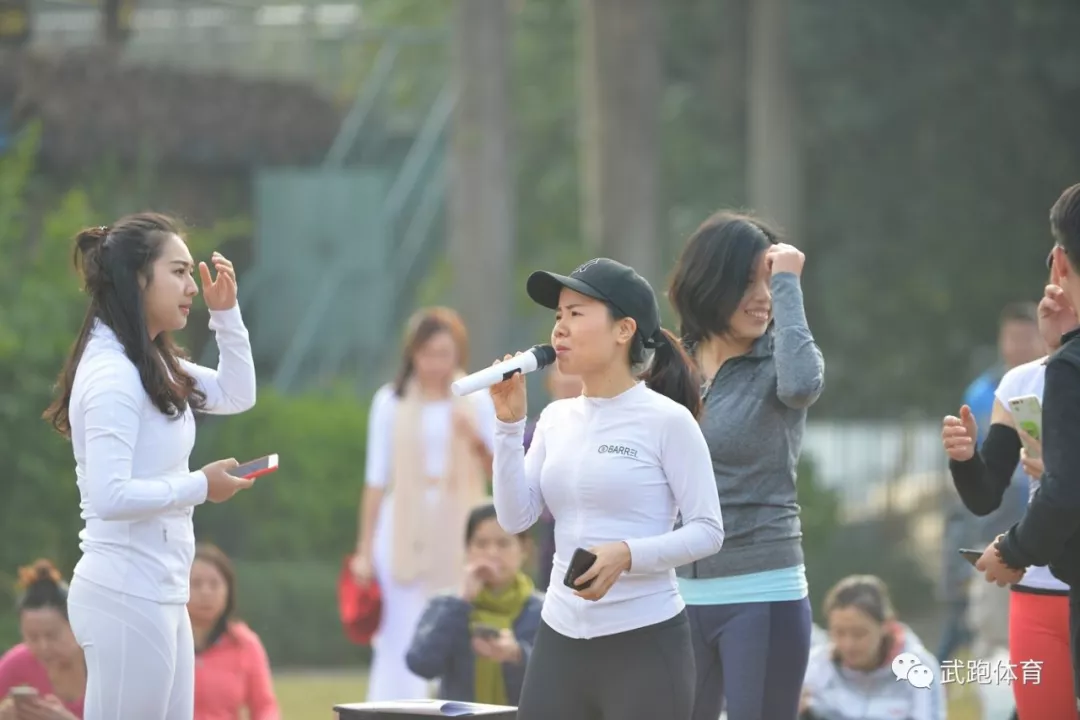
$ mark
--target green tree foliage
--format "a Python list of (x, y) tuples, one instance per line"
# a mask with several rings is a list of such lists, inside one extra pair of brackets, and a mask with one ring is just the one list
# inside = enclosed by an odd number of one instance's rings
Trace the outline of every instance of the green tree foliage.
[(0, 485), (0, 526), (11, 542), (0, 542), (0, 573), (12, 572), (18, 564), (28, 562), (40, 555), (53, 557), (69, 569), (76, 554), (75, 537), (78, 521), (78, 502), (70, 446), (39, 418), (51, 399), (53, 383), (83, 317), (84, 304), (71, 264), (71, 239), (76, 229), (102, 221), (91, 209), (83, 192), (72, 190), (40, 216), (35, 216), (35, 156), (38, 139), (36, 128), (29, 128), (10, 153), (0, 157), (0, 304), (0, 457), (5, 459), (5, 479)]
[(938, 413), (955, 406), (962, 387), (977, 369), (970, 366), (971, 348), (994, 343), (998, 310), (1008, 301), (1039, 298), (1047, 273), (1042, 261), (1051, 243), (1046, 220), (1049, 208), (1064, 188), (1080, 179), (1080, 147), (1068, 119), (1080, 110), (1080, 78), (1072, 71), (1080, 57), (1074, 38), (1080, 15), (1076, 4), (1063, 1), (857, 3), (831, 0), (795, 4), (795, 58), (805, 118), (809, 311), (829, 366), (829, 386), (817, 412), (857, 415), (918, 411)]
[[(1080, 53), (1072, 39), (1080, 10), (1067, 0), (873, 4), (828, 0), (792, 4), (794, 86), (798, 93), (806, 181), (805, 226), (793, 241), (808, 250), (805, 284), (810, 321), (827, 358), (827, 390), (814, 414), (851, 417), (938, 414), (951, 407), (978, 367), (972, 367), (974, 351), (993, 345), (998, 311), (1008, 301), (1038, 298), (1046, 273), (1041, 261), (1050, 242), (1046, 224), (1047, 210), (1064, 187), (1080, 179), (1080, 150), (1067, 119), (1080, 109), (1080, 79), (1071, 71)], [(747, 1), (743, 0), (688, 0), (663, 4), (665, 70), (663, 180), (668, 215), (669, 261), (695, 226), (716, 208), (745, 205)], [(552, 0), (519, 4), (515, 19), (513, 91), (520, 275), (540, 266), (570, 268), (581, 256), (577, 77), (576, 2)], [(548, 319), (520, 293), (524, 332), (542, 336)], [(430, 23), (430, 7), (414, 17), (404, 2), (392, 20), (399, 25)]]
[(73, 230), (101, 221), (88, 205), (85, 194), (77, 190), (64, 194), (57, 203), (38, 216), (34, 200), (39, 196), (34, 169), (39, 136), (37, 127), (29, 127), (11, 151), (0, 157), (0, 282), (0, 456), (4, 461), (4, 477), (0, 485), (0, 642), (13, 639), (15, 623), (5, 621), (4, 610), (12, 605), (16, 568), (38, 557), (50, 557), (68, 571), (76, 560), (79, 507), (70, 446), (39, 418), (50, 401), (53, 382), (83, 316), (83, 302), (72, 271), (70, 251)]

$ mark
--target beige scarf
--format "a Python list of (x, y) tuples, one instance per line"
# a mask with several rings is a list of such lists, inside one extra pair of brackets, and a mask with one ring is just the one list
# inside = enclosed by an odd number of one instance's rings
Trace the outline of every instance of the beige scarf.
[[(468, 515), (486, 496), (487, 479), (479, 455), (468, 434), (459, 429), (452, 416), (446, 476), (442, 478), (429, 478), (426, 473), (425, 454), (433, 449), (425, 447), (422, 432), (423, 401), (416, 383), (411, 381), (397, 404), (393, 433), (393, 450), (390, 481), (394, 500), (392, 556), (393, 560), (392, 575), (401, 583), (422, 582), (429, 594), (459, 586), (463, 579), (465, 552), (464, 532)], [(470, 399), (453, 396), (451, 414), (462, 413), (475, 419), (477, 410)], [(429, 503), (425, 495), (432, 484), (439, 488), (441, 495), (438, 504)]]

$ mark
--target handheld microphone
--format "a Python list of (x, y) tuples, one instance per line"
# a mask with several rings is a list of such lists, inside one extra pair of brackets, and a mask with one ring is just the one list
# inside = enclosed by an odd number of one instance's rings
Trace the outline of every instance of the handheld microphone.
[(525, 374), (549, 366), (556, 358), (556, 354), (552, 345), (536, 345), (528, 351), (484, 369), (471, 374), (454, 382), (451, 386), (452, 392), (458, 396), (464, 396), (489, 387), (510, 378), (517, 373)]

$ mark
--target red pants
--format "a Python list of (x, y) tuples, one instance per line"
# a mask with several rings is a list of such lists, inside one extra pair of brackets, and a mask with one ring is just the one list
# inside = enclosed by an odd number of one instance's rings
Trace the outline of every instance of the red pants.
[[(1009, 642), (1010, 662), (1014, 664), (1017, 679), (1012, 683), (1017, 713), (1020, 719), (1078, 720), (1077, 701), (1074, 688), (1070, 642), (1069, 615), (1069, 597), (1064, 595), (1051, 595), (1014, 591), (1010, 593)], [(1023, 663), (1030, 660), (1042, 661), (1040, 683), (1023, 683)]]

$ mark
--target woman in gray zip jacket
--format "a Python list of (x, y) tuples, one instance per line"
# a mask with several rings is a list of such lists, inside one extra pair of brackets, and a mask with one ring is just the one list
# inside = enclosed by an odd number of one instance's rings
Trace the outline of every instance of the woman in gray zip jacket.
[(807, 325), (800, 282), (804, 256), (757, 218), (722, 211), (706, 220), (690, 238), (676, 266), (668, 296), (679, 317), (682, 336), (704, 379), (701, 427), (710, 448), (727, 537), (720, 553), (679, 569), (679, 586), (689, 612), (696, 659), (697, 685), (694, 720), (715, 720), (725, 703), (729, 720), (795, 720), (810, 646), (811, 616), (802, 552), (796, 474), (808, 407), (818, 399), (824, 384), (824, 360)]

